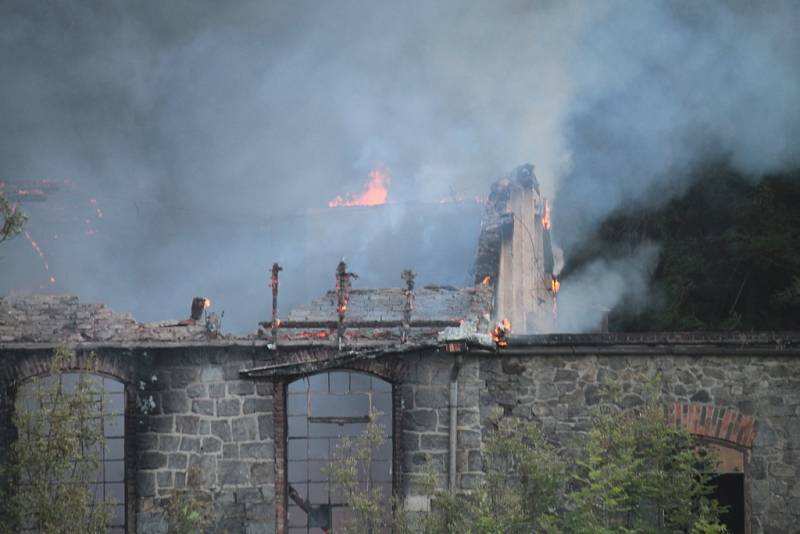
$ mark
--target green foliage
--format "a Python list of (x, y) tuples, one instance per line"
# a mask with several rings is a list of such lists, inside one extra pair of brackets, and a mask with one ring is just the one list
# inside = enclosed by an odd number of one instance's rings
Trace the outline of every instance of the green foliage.
[(719, 505), (708, 497), (711, 491), (710, 482), (716, 459), (685, 430), (672, 424), (661, 402), (658, 375), (647, 384), (644, 405), (624, 412), (618, 408), (619, 385), (610, 383), (603, 388), (605, 401), (593, 413), (593, 424), (574, 465), (567, 465), (556, 448), (549, 443), (534, 422), (494, 414), (490, 419), (491, 429), (484, 439), (483, 461), (484, 479), (477, 487), (466, 493), (452, 494), (438, 488), (438, 473), (429, 457), (415, 486), (431, 498), (431, 510), (425, 513), (403, 511), (402, 502), (395, 501), (391, 524), (382, 520), (381, 509), (386, 501), (357, 483), (357, 473), (371, 461), (371, 450), (383, 444), (383, 433), (373, 421), (356, 441), (343, 437), (328, 472), (337, 490), (342, 491), (355, 513), (354, 520), (344, 532), (371, 533), (391, 530), (397, 534), (449, 534), (455, 532), (466, 534), (564, 533), (577, 534), (671, 534), (677, 532), (690, 532), (698, 534), (723, 534), (727, 529), (718, 521)]
[(554, 523), (557, 506), (565, 481), (564, 466), (555, 448), (547, 442), (535, 423), (517, 418), (503, 418), (497, 413), (490, 418), (489, 424), (493, 427), (484, 441), (483, 467), (486, 475), (482, 483), (467, 496), (454, 497), (444, 494), (438, 495), (434, 509), (456, 511), (448, 525), (449, 531), (472, 532), (479, 534), (505, 533), (510, 534), (549, 530)]
[(18, 208), (16, 204), (11, 204), (1, 192), (0, 194), (0, 215), (2, 218), (2, 225), (0, 225), (0, 243), (19, 234), (22, 230), (24, 224), (28, 217)]
[(390, 522), (386, 522), (382, 509), (386, 501), (383, 496), (358, 483), (357, 474), (372, 460), (372, 452), (383, 443), (383, 430), (372, 419), (364, 433), (354, 441), (346, 437), (339, 440), (334, 458), (327, 470), (335, 486), (345, 497), (354, 514), (353, 520), (343, 531), (349, 533), (382, 532), (390, 527), (397, 533), (447, 534), (454, 532), (481, 534), (501, 534), (528, 533), (532, 531), (554, 532), (555, 512), (565, 479), (564, 466), (555, 448), (547, 442), (535, 424), (515, 418), (502, 418), (498, 414), (490, 420), (495, 427), (485, 441), (484, 468), (487, 476), (482, 484), (468, 495), (454, 495), (438, 489), (438, 476), (429, 457), (424, 467), (419, 485), (432, 499), (433, 512), (423, 515), (404, 513), (401, 502), (394, 502), (394, 513)]
[(384, 496), (380, 488), (372, 486), (368, 473), (375, 451), (385, 442), (383, 426), (378, 423), (379, 412), (370, 411), (368, 424), (365, 430), (354, 439), (346, 436), (338, 439), (332, 460), (324, 471), (334, 483), (337, 490), (348, 504), (352, 514), (350, 520), (339, 532), (346, 534), (367, 534), (383, 531), (390, 527), (392, 516), (387, 514), (384, 505), (390, 496)]
[(562, 275), (565, 284), (569, 284), (569, 274), (598, 259), (608, 259), (629, 253), (642, 243), (657, 242), (662, 249), (653, 278), (654, 297), (649, 308), (642, 309), (632, 301), (620, 303), (610, 316), (612, 329), (632, 331), (677, 330), (779, 330), (800, 328), (800, 209), (800, 171), (758, 180), (737, 174), (720, 167), (709, 167), (698, 172), (693, 186), (682, 196), (655, 208), (639, 209), (630, 206), (608, 218), (597, 232), (580, 245), (565, 252), (567, 261)]
[(711, 490), (709, 483), (716, 460), (704, 447), (699, 446), (688, 431), (671, 423), (660, 400), (655, 383), (651, 383), (643, 407), (622, 412), (612, 404), (604, 404), (595, 413), (592, 427), (574, 477), (576, 489), (568, 494), (569, 510), (565, 524), (569, 532), (612, 534), (634, 533), (657, 534), (697, 531), (724, 532), (724, 528), (715, 520), (719, 511), (708, 497)]
[[(74, 354), (64, 348), (57, 348), (52, 358), (48, 377), (35, 380), (32, 388), (33, 398), (17, 399), (13, 421), (19, 437), (11, 446), (9, 462), (3, 469), (3, 478), (7, 481), (6, 494), (1, 496), (0, 529), (4, 532), (15, 532), (25, 529), (59, 534), (105, 533), (111, 503), (95, 503), (89, 484), (96, 479), (100, 466), (97, 454), (105, 445), (102, 424), (102, 395), (91, 375), (82, 373), (74, 390), (64, 387), (61, 374), (67, 370)], [(83, 368), (88, 371), (93, 366), (91, 357)]]
[(166, 509), (168, 525), (168, 533), (173, 534), (190, 534), (203, 531), (211, 524), (210, 496), (200, 491), (201, 483), (201, 472), (197, 466), (191, 466), (187, 473), (186, 488), (175, 490), (166, 503)]

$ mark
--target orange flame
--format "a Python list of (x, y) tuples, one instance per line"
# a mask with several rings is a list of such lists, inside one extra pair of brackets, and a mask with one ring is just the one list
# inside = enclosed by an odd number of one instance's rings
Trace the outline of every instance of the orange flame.
[(318, 331), (314, 332), (310, 331), (300, 333), (300, 337), (311, 338), (318, 338), (325, 339), (329, 337), (329, 332), (325, 331)]
[(332, 208), (339, 207), (366, 206), (371, 206), (385, 204), (387, 199), (389, 185), (391, 181), (391, 176), (384, 167), (379, 166), (372, 169), (369, 173), (369, 179), (366, 185), (366, 190), (356, 197), (351, 197), (350, 195), (338, 196), (334, 199), (328, 202), (328, 207)]
[(483, 278), (483, 279), (481, 283), (485, 286), (489, 286), (490, 285), (492, 281), (491, 276), (487, 275)]
[(541, 221), (543, 226), (545, 230), (550, 230), (551, 226), (550, 209), (548, 201), (545, 198), (544, 204), (544, 208), (542, 217)]
[(503, 320), (499, 322), (492, 332), (492, 336), (494, 341), (498, 347), (504, 347), (508, 345), (507, 337), (511, 330), (511, 324), (509, 320), (504, 318)]
[(210, 299), (206, 298), (204, 298), (203, 310), (204, 309), (208, 309), (211, 305), (211, 303)]
[(550, 289), (552, 293), (556, 294), (559, 292), (561, 283), (560, 282), (557, 278), (553, 277), (551, 280), (551, 285)]

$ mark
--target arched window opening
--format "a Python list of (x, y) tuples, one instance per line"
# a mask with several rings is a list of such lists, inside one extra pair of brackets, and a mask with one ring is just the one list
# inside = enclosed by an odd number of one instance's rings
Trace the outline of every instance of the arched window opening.
[(725, 513), (721, 514), (720, 519), (726, 526), (729, 533), (734, 534), (745, 534), (746, 507), (745, 496), (745, 458), (742, 450), (714, 443), (705, 443), (709, 448), (715, 451), (718, 460), (716, 474), (711, 481), (714, 490), (711, 496), (727, 509)]
[(288, 508), (288, 534), (321, 534), (338, 530), (348, 518), (348, 507), (323, 471), (333, 457), (337, 441), (341, 436), (357, 436), (367, 428), (370, 412), (379, 412), (378, 423), (383, 429), (385, 442), (375, 453), (369, 469), (364, 468), (364, 476), (371, 486), (380, 488), (385, 499), (387, 514), (390, 509), (389, 501), (392, 490), (392, 435), (393, 421), (391, 384), (377, 377), (359, 372), (336, 371), (318, 374), (299, 379), (289, 384), (287, 394), (287, 450), (289, 495)]
[(92, 391), (97, 393), (96, 404), (91, 409), (97, 416), (103, 438), (104, 447), (94, 447), (86, 451), (97, 459), (97, 471), (90, 476), (90, 490), (96, 503), (103, 502), (112, 503), (107, 523), (108, 531), (113, 534), (123, 534), (127, 529), (125, 484), (126, 478), (125, 453), (125, 415), (126, 397), (124, 384), (112, 378), (86, 373), (64, 373), (55, 376), (51, 375), (22, 384), (17, 390), (17, 401), (28, 411), (39, 410), (42, 396), (37, 394), (36, 388), (52, 387), (57, 381), (61, 381), (61, 387), (64, 393), (73, 393), (78, 386), (82, 376), (87, 379)]

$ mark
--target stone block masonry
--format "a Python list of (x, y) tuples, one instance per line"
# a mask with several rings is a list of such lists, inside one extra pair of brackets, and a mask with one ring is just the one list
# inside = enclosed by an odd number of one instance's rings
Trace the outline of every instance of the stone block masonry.
[(796, 452), (800, 442), (800, 359), (794, 356), (703, 356), (701, 347), (698, 354), (687, 356), (648, 356), (645, 349), (641, 355), (522, 356), (481, 359), (480, 376), (485, 385), (480, 392), (481, 419), (485, 421), (489, 413), (494, 409), (538, 421), (549, 435), (568, 450), (576, 448), (590, 426), (591, 408), (601, 402), (600, 387), (605, 381), (616, 380), (622, 387), (621, 405), (628, 409), (643, 403), (646, 381), (660, 373), (663, 398), (667, 408), (676, 410), (675, 419), (701, 438), (705, 437), (745, 451), (746, 492), (750, 502), (750, 525), (752, 533), (794, 533), (800, 518), (800, 456)]
[(153, 396), (155, 406), (147, 417), (142, 417), (138, 439), (136, 484), (138, 501), (136, 518), (137, 532), (148, 533), (165, 532), (166, 522), (162, 506), (175, 490), (186, 488), (187, 474), (194, 468), (199, 474), (200, 490), (211, 498), (214, 531), (243, 532), (273, 532), (275, 524), (275, 448), (272, 422), (273, 410), (273, 383), (241, 380), (237, 371), (252, 363), (252, 359), (240, 353), (230, 351), (224, 355), (199, 350), (190, 359), (163, 353), (153, 374), (156, 378), (147, 394)]
[[(287, 461), (285, 384), (306, 375), (336, 369), (371, 372), (394, 384), (393, 474), (396, 495), (419, 510), (428, 505), (418, 483), (428, 457), (438, 471), (440, 486), (446, 489), (450, 480), (450, 384), (456, 363), (460, 361), (457, 379), (455, 481), (458, 492), (472, 489), (483, 477), (482, 453), (488, 417), (493, 411), (535, 420), (566, 455), (574, 454), (590, 427), (591, 408), (602, 401), (601, 386), (612, 379), (621, 385), (620, 407), (633, 408), (643, 403), (647, 381), (659, 374), (665, 406), (674, 411), (674, 419), (697, 434), (743, 451), (750, 534), (792, 534), (800, 520), (800, 353), (800, 336), (794, 335), (608, 335), (511, 337), (508, 347), (495, 352), (466, 342), (410, 349), (393, 347), (339, 353), (334, 347), (285, 347), (273, 352), (254, 339), (169, 344), (156, 347), (124, 343), (97, 346), (96, 372), (125, 382), (129, 394), (126, 461), (129, 532), (160, 533), (167, 531), (163, 505), (176, 489), (185, 488), (189, 471), (195, 467), (200, 475), (199, 490), (208, 496), (213, 519), (209, 532), (287, 532)], [(55, 345), (0, 345), (0, 459), (14, 435), (10, 425), (15, 385), (46, 370), (46, 358)], [(154, 405), (142, 414), (137, 400), (152, 397)], [(79, 360), (90, 350), (76, 344)]]

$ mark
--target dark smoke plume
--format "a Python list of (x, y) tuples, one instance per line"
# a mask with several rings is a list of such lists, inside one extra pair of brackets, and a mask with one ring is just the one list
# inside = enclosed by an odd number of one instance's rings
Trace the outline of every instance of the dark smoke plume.
[[(34, 289), (79, 294), (84, 301), (103, 301), (144, 321), (183, 316), (193, 296), (209, 296), (216, 310), (226, 309), (226, 330), (251, 331), (268, 313), (268, 269), (274, 260), (282, 263), (281, 306), (284, 311), (332, 286), (335, 265), (343, 255), (363, 286), (397, 286), (402, 268), (416, 269), (420, 283), (469, 284), (480, 211), (478, 204), (439, 204), (440, 200), (485, 195), (492, 180), (522, 162), (533, 161), (545, 195), (554, 199), (555, 240), (569, 251), (602, 217), (630, 203), (657, 203), (684, 190), (689, 169), (707, 159), (724, 157), (754, 175), (798, 164), (800, 78), (796, 59), (800, 6), (794, 2), (606, 2), (506, 1), (475, 4), (454, 1), (432, 2), (302, 1), (38, 2), (10, 0), (0, 4), (0, 180), (69, 180), (44, 203), (24, 205), (31, 215), (28, 231), (48, 257), (49, 274), (27, 240), (19, 238), (0, 249), (0, 292)], [(360, 192), (369, 170), (382, 163), (393, 176), (387, 207), (328, 210), (325, 204), (337, 195)]]

